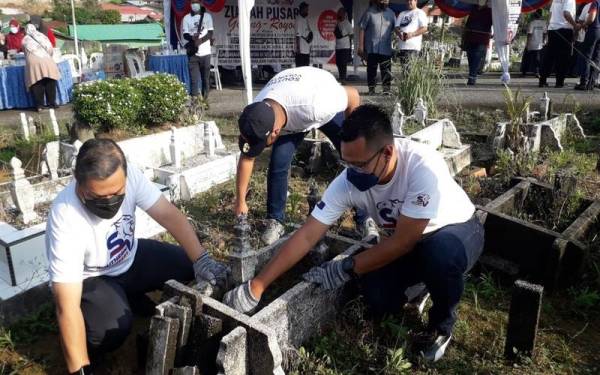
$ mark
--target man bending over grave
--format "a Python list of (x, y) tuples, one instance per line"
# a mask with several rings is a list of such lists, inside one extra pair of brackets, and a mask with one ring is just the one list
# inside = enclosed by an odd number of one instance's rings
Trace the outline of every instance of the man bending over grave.
[(325, 289), (338, 288), (355, 277), (367, 303), (375, 315), (400, 312), (407, 301), (422, 308), (430, 292), (433, 305), (429, 312), (428, 330), (418, 335), (419, 350), (427, 360), (435, 361), (442, 357), (450, 340), (456, 317), (456, 309), (464, 289), (464, 275), (474, 264), (482, 252), (484, 236), (483, 226), (474, 215), (475, 208), (465, 193), (454, 181), (441, 155), (428, 146), (405, 139), (394, 139), (389, 118), (381, 108), (371, 105), (364, 105), (357, 108), (344, 122), (341, 134), (341, 155), (346, 168), (329, 186), (307, 221), (281, 248), (255, 278), (239, 286), (225, 295), (224, 302), (239, 311), (248, 312), (257, 306), (265, 289), (298, 262), (310, 251), (347, 209), (354, 207), (367, 211), (389, 234), (380, 243), (351, 257), (330, 261), (312, 269), (304, 275), (305, 280), (318, 284)]
[[(165, 281), (172, 279), (183, 281), (198, 280), (225, 287), (229, 269), (212, 259), (200, 243), (193, 228), (184, 215), (162, 195), (160, 191), (136, 168), (128, 165), (123, 152), (114, 141), (106, 139), (90, 139), (83, 144), (77, 156), (74, 179), (55, 199), (49, 213), (46, 231), (46, 243), (50, 277), (65, 360), (70, 373), (84, 374), (91, 373), (91, 361), (103, 353), (117, 349), (129, 334), (132, 324), (131, 304), (147, 292), (160, 289)], [(182, 247), (153, 240), (135, 238), (136, 207), (143, 209), (156, 221), (168, 230)]]
[[(312, 67), (300, 67), (285, 70), (274, 76), (255, 98), (255, 102), (245, 108), (239, 119), (239, 145), (241, 152), (236, 175), (236, 201), (234, 209), (236, 216), (248, 213), (246, 197), (255, 159), (266, 147), (273, 146), (268, 169), (267, 184), (267, 226), (261, 238), (264, 243), (270, 245), (280, 238), (284, 232), (283, 222), (288, 190), (288, 173), (296, 149), (310, 130), (317, 128), (326, 135), (338, 151), (340, 142), (339, 135), (340, 127), (344, 117), (349, 115), (361, 103), (358, 91), (354, 88), (340, 85), (332, 74), (324, 70)], [(377, 235), (377, 230), (372, 220), (359, 212), (357, 216), (357, 222), (363, 237)]]

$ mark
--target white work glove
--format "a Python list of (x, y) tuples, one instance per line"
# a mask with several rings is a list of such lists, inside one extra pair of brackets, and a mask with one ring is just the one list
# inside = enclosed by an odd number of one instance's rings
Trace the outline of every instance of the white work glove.
[(343, 270), (343, 259), (338, 260), (331, 260), (319, 266), (314, 267), (302, 276), (305, 281), (317, 284), (323, 289), (328, 290), (339, 288), (352, 278), (351, 275)]
[(221, 289), (225, 289), (227, 286), (229, 275), (231, 272), (229, 268), (223, 264), (212, 259), (208, 253), (209, 252), (204, 252), (193, 264), (195, 278), (198, 283), (205, 281), (209, 283), (210, 285), (215, 286)]
[(240, 312), (245, 313), (249, 312), (256, 308), (259, 302), (259, 299), (256, 299), (252, 294), (250, 286), (250, 281), (247, 281), (234, 289), (226, 293), (223, 299), (223, 303)]

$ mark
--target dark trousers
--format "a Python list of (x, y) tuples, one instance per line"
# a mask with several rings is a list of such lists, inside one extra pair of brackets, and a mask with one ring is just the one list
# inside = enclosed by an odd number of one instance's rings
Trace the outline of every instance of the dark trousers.
[(409, 64), (410, 60), (416, 58), (418, 55), (419, 51), (415, 50), (400, 50), (398, 56), (399, 61), (400, 63), (403, 67)]
[(375, 89), (376, 84), (377, 72), (377, 68), (379, 68), (381, 75), (383, 90), (388, 91), (390, 90), (391, 80), (391, 56), (378, 54), (374, 54), (370, 53), (367, 57), (367, 76), (368, 86), (370, 91)]
[(407, 289), (420, 283), (424, 283), (431, 296), (433, 304), (429, 312), (429, 329), (436, 329), (443, 334), (450, 334), (456, 320), (456, 309), (464, 289), (464, 276), (473, 266), (482, 253), (484, 240), (484, 230), (482, 225), (476, 217), (472, 217), (468, 222), (446, 226), (420, 240), (412, 251), (382, 268), (362, 276), (359, 281), (362, 292), (368, 305), (376, 315), (400, 312), (407, 301)]
[(129, 270), (123, 274), (114, 277), (106, 276), (95, 277), (84, 280), (81, 301), (81, 307), (84, 317), (88, 350), (92, 355), (116, 350), (125, 340), (131, 329), (133, 320), (129, 300), (150, 291), (161, 289), (166, 281), (173, 279), (180, 281), (191, 281), (194, 276), (192, 264), (182, 248), (174, 245), (146, 239), (139, 239), (137, 250), (134, 261)]
[(310, 54), (304, 54), (296, 53), (295, 56), (295, 63), (296, 67), (307, 66), (311, 65), (310, 64)]
[(594, 68), (593, 64), (597, 65), (600, 61), (600, 28), (589, 28), (586, 32), (585, 38), (580, 50), (581, 56), (581, 62), (579, 74), (580, 76), (580, 84), (585, 86), (589, 89), (593, 89), (595, 83), (598, 76), (598, 69)]
[(550, 30), (548, 33), (548, 43), (544, 55), (542, 67), (540, 74), (540, 83), (545, 84), (547, 77), (552, 73), (554, 66), (556, 69), (556, 85), (560, 86), (564, 84), (564, 80), (568, 69), (569, 62), (571, 58), (572, 50), (573, 30), (569, 29), (559, 29), (557, 30)]
[(347, 66), (351, 59), (351, 49), (336, 49), (336, 65), (338, 70), (339, 76), (339, 81), (345, 81), (347, 76)]
[[(306, 133), (294, 133), (280, 136), (274, 144), (272, 151), (268, 170), (267, 183), (267, 218), (283, 222), (285, 218), (285, 208), (287, 199), (288, 181), (288, 174), (296, 149), (305, 137)], [(340, 147), (340, 138), (339, 134), (344, 116), (343, 111), (334, 117), (331, 121), (319, 128), (331, 141), (339, 153)]]
[(521, 63), (521, 73), (524, 75), (530, 72), (537, 74), (539, 74), (540, 68), (541, 54), (541, 50), (524, 50), (523, 57)]
[(32, 92), (36, 108), (40, 108), (44, 107), (45, 99), (48, 106), (55, 106), (56, 104), (57, 81), (53, 79), (47, 78), (43, 78), (43, 79), (33, 84), (30, 88), (31, 92)]
[(469, 80), (476, 80), (480, 69), (480, 66), (486, 54), (487, 49), (487, 45), (479, 44), (469, 44), (465, 48), (467, 55), (468, 64), (469, 70)]
[(207, 98), (210, 88), (210, 67), (211, 69), (210, 61), (211, 55), (201, 56), (197, 56), (195, 55), (189, 58), (189, 67), (192, 90), (192, 96), (197, 96), (200, 92), (199, 88), (201, 87), (201, 93), (204, 98)]

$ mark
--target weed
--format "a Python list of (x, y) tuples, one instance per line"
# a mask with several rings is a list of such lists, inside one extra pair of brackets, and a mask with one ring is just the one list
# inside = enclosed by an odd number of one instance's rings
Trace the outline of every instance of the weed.
[(514, 153), (508, 150), (501, 150), (497, 152), (496, 166), (495, 164), (496, 175), (504, 185), (508, 184), (513, 177), (518, 176), (527, 176), (531, 175), (534, 168), (537, 163), (537, 154), (533, 153)]
[(436, 106), (438, 98), (443, 89), (444, 83), (444, 74), (440, 66), (433, 61), (417, 57), (414, 57), (408, 60), (407, 65), (395, 66), (394, 81), (394, 93), (397, 102), (401, 103), (404, 113), (408, 114), (412, 113), (417, 102), (418, 98), (422, 98), (426, 105), (430, 114), (435, 116), (437, 108)]
[(600, 305), (600, 294), (597, 290), (593, 290), (587, 287), (581, 289), (573, 287), (568, 290), (570, 295), (573, 299), (573, 309), (575, 313), (580, 314), (585, 316), (586, 315), (594, 310), (596, 306)]
[(401, 374), (408, 373), (412, 366), (411, 362), (408, 361), (405, 356), (405, 348), (403, 347), (393, 349), (391, 348), (387, 350), (387, 354), (385, 362), (384, 373), (387, 374)]
[(36, 312), (21, 319), (15, 323), (10, 327), (13, 340), (16, 344), (25, 345), (33, 343), (41, 336), (50, 333), (54, 333), (58, 332), (54, 311), (54, 306), (50, 303), (45, 303)]
[(505, 84), (505, 90), (503, 93), (505, 100), (506, 108), (506, 112), (509, 118), (509, 121), (506, 128), (506, 139), (505, 146), (516, 154), (520, 154), (524, 151), (523, 134), (520, 127), (525, 123), (531, 100), (529, 97), (522, 98), (520, 94), (520, 90), (518, 90), (513, 94), (512, 90)]
[(5, 328), (0, 328), (0, 350), (8, 349), (13, 351), (14, 347), (14, 343), (11, 334), (11, 332), (4, 329)]

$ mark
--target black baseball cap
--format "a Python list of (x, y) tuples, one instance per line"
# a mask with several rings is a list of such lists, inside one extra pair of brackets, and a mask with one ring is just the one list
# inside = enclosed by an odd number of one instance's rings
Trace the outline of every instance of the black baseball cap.
[(267, 102), (261, 101), (246, 106), (241, 115), (238, 122), (240, 132), (239, 141), (239, 148), (243, 155), (250, 157), (255, 157), (259, 155), (266, 146), (266, 142), (273, 129), (275, 118), (273, 108)]

